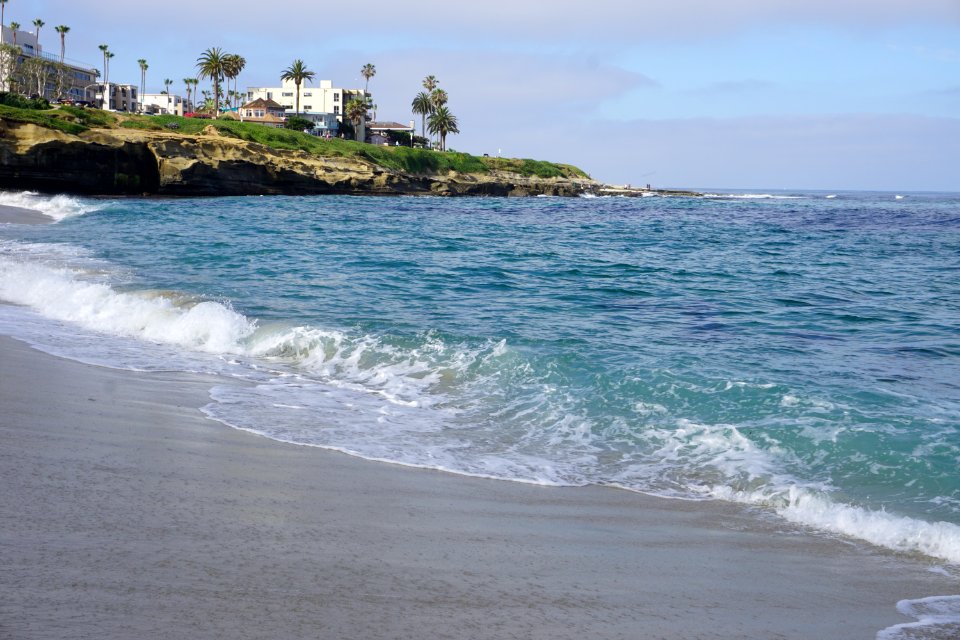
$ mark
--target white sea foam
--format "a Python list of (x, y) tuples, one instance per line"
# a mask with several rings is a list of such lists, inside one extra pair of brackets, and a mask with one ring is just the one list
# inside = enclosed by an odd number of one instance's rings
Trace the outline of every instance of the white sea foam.
[(878, 632), (876, 636), (876, 640), (905, 640), (928, 637), (937, 638), (960, 638), (960, 595), (947, 595), (908, 600), (903, 600), (897, 603), (897, 610), (904, 615), (915, 618), (916, 622), (905, 623), (892, 626)]
[(0, 191), (0, 205), (24, 208), (40, 212), (58, 221), (71, 217), (93, 212), (105, 207), (104, 203), (90, 201), (71, 196), (63, 195), (48, 196), (28, 191), (13, 192), (9, 191)]
[(239, 351), (239, 341), (254, 331), (256, 325), (223, 304), (210, 301), (196, 301), (192, 303), (178, 303), (173, 297), (151, 292), (120, 292), (103, 282), (97, 281), (96, 274), (69, 267), (50, 266), (37, 262), (19, 260), (0, 252), (0, 299), (29, 307), (48, 317), (78, 324), (83, 327), (104, 333), (176, 345), (212, 353), (233, 353)]
[(804, 199), (802, 196), (794, 196), (767, 194), (728, 194), (706, 193), (703, 197), (715, 199), (737, 199), (760, 200), (781, 200)]

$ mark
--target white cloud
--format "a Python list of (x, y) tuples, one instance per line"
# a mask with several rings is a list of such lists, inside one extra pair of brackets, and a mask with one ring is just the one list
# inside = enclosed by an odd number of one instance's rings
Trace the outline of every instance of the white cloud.
[(264, 44), (288, 46), (298, 40), (311, 40), (320, 47), (326, 41), (368, 40), (372, 35), (394, 43), (400, 38), (429, 45), (439, 42), (466, 43), (551, 43), (558, 46), (582, 44), (622, 47), (638, 40), (684, 39), (770, 25), (808, 25), (837, 26), (859, 30), (913, 24), (960, 25), (960, 4), (955, 0), (731, 0), (666, 0), (628, 3), (621, 0), (595, 0), (586, 4), (578, 0), (488, 0), (484, 2), (451, 3), (447, 0), (424, 0), (411, 6), (384, 0), (368, 0), (357, 7), (331, 12), (331, 5), (307, 0), (291, 0), (283, 5), (283, 11), (243, 11), (234, 0), (209, 0), (191, 5), (189, 13), (178, 13), (167, 3), (136, 3), (125, 0), (100, 0), (80, 5), (64, 0), (40, 0), (32, 10), (52, 24), (72, 20), (100, 30), (100, 38), (107, 42), (117, 28), (150, 31), (154, 37), (178, 33), (195, 43), (199, 37), (210, 46), (231, 41), (233, 37), (256, 38)]
[(659, 186), (908, 190), (957, 190), (955, 158), (960, 157), (960, 119), (877, 115), (839, 115), (835, 116), (773, 117), (717, 119), (608, 121), (595, 123), (583, 134), (565, 137), (564, 144), (538, 147), (532, 154), (562, 161), (577, 162), (597, 178), (613, 182), (652, 183)]

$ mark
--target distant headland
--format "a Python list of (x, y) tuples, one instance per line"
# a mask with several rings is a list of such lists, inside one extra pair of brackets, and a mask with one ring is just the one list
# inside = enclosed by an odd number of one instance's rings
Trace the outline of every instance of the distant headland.
[(43, 110), (0, 105), (0, 188), (106, 195), (219, 196), (231, 195), (292, 194), (419, 195), (462, 196), (697, 195), (690, 192), (673, 192), (604, 185), (574, 166), (541, 161), (488, 157), (399, 146), (381, 146), (340, 139), (326, 139), (300, 132), (227, 119), (207, 120), (170, 115), (146, 116), (67, 106)]

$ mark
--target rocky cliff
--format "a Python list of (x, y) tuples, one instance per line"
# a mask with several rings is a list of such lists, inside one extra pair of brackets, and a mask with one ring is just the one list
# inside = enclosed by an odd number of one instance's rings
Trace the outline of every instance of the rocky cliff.
[(357, 158), (321, 157), (304, 152), (277, 149), (220, 135), (210, 126), (200, 135), (185, 135), (173, 132), (130, 129), (94, 129), (73, 135), (27, 123), (0, 120), (0, 188), (95, 194), (150, 194), (184, 196), (212, 196), (270, 194), (467, 195), (514, 196), (545, 195), (572, 196), (595, 191), (602, 185), (589, 179), (527, 177), (511, 173), (417, 175), (389, 169)]

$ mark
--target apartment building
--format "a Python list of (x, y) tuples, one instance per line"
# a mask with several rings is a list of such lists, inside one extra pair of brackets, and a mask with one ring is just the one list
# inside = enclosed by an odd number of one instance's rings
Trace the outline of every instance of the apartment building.
[[(300, 116), (310, 120), (316, 124), (315, 134), (322, 135), (328, 133), (335, 135), (343, 119), (344, 105), (354, 98), (371, 95), (359, 89), (345, 89), (333, 87), (332, 80), (321, 80), (316, 84), (303, 84), (300, 89)], [(280, 87), (248, 87), (246, 97), (249, 102), (259, 99), (275, 101), (281, 105), (288, 116), (296, 114), (296, 85), (291, 81), (283, 81)]]
[(10, 55), (6, 46), (0, 53), (0, 89), (5, 90), (13, 90), (28, 96), (41, 96), (51, 100), (66, 98), (77, 100), (87, 99), (87, 88), (96, 83), (99, 73), (93, 65), (65, 58), (61, 65), (59, 56), (44, 51), (35, 33), (18, 29), (15, 33), (9, 26), (3, 26), (0, 30), (0, 44), (15, 46), (19, 51), (14, 55)]

